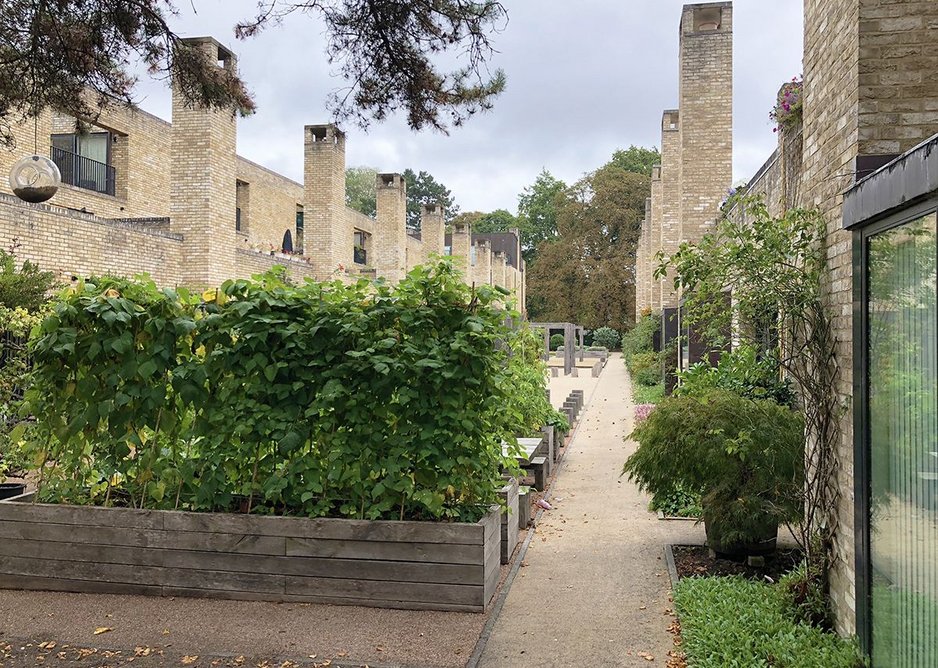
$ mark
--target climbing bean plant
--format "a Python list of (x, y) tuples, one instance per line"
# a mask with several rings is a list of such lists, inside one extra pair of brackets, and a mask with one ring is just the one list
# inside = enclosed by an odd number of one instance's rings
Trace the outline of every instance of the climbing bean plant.
[(512, 393), (513, 357), (505, 343), (516, 336), (501, 305), (504, 295), (489, 287), (468, 288), (448, 261), (433, 266), (417, 268), (396, 286), (366, 281), (290, 284), (281, 271), (230, 282), (200, 295), (157, 288), (150, 280), (90, 279), (65, 292), (41, 327), (33, 346), (36, 369), (27, 400), (38, 422), (32, 434), (31, 446), (41, 500), (141, 507), (383, 519), (478, 519), (498, 497), (503, 440), (512, 437), (519, 399)]

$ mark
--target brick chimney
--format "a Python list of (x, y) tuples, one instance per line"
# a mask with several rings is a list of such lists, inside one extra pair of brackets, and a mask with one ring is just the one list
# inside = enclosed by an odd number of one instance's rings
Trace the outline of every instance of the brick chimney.
[[(172, 88), (172, 125), (170, 199), (169, 206), (171, 231), (184, 235), (183, 256), (184, 266), (181, 278), (185, 284), (197, 287), (214, 286), (233, 275), (235, 263), (236, 233), (236, 121), (232, 111), (206, 109), (189, 104), (175, 83)], [(183, 39), (186, 46), (198, 49), (208, 61), (221, 68), (234, 72), (237, 68), (237, 58), (213, 37)]]

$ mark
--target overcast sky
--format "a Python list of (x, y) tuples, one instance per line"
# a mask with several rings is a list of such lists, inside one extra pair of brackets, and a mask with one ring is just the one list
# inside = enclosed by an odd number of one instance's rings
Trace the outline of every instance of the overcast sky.
[[(677, 107), (678, 25), (682, 0), (503, 0), (511, 20), (494, 42), (498, 52), (492, 64), (505, 70), (509, 84), (491, 112), (474, 118), (448, 136), (432, 131), (412, 133), (400, 117), (372, 127), (367, 134), (352, 126), (347, 131), (347, 165), (371, 165), (381, 171), (426, 170), (449, 188), (463, 211), (505, 209), (516, 212), (517, 196), (544, 168), (569, 183), (606, 162), (617, 147), (660, 145), (659, 125), (662, 109)], [(181, 35), (213, 35), (238, 55), (240, 71), (255, 95), (258, 113), (239, 122), (238, 154), (303, 182), (302, 126), (330, 120), (324, 106), (328, 93), (341, 85), (325, 61), (322, 26), (317, 20), (300, 14), (248, 41), (235, 40), (231, 26), (240, 18), (252, 15), (256, 0), (177, 0), (180, 15), (172, 23)], [(767, 115), (780, 84), (801, 73), (803, 0), (737, 0), (734, 4), (734, 182), (751, 176), (771, 153), (777, 140)], [(141, 108), (170, 120), (170, 93), (162, 82), (143, 81), (138, 91)]]

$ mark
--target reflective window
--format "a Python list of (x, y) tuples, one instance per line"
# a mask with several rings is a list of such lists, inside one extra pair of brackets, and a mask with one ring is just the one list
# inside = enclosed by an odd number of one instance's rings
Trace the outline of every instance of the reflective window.
[(868, 283), (868, 387), (869, 397), (871, 617), (873, 666), (922, 668), (938, 666), (938, 478), (938, 395), (936, 389), (938, 343), (936, 333), (936, 217), (933, 213), (870, 237), (867, 249)]

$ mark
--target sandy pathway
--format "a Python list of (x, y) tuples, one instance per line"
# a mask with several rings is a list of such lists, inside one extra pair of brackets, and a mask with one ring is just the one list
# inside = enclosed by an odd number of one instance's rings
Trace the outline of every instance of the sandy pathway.
[(670, 621), (669, 580), (662, 550), (665, 543), (702, 542), (702, 529), (689, 522), (663, 522), (647, 510), (648, 498), (619, 474), (624, 461), (635, 447), (622, 438), (631, 431), (633, 410), (628, 388), (628, 379), (620, 355), (613, 356), (600, 376), (587, 406), (552, 492), (553, 511), (544, 512), (519, 575), (515, 580), (480, 661), (479, 666), (664, 666), (673, 641), (667, 631)]

